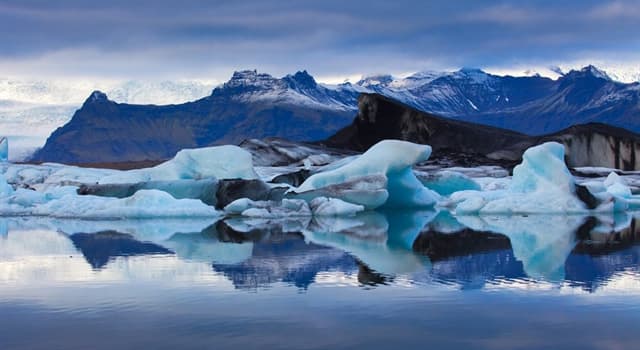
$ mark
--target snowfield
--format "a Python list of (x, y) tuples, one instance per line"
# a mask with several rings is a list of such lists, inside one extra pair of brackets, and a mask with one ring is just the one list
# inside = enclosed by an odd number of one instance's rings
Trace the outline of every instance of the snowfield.
[[(533, 147), (525, 152), (522, 163), (516, 166), (510, 178), (507, 171), (490, 167), (442, 169), (424, 166), (431, 154), (431, 147), (398, 140), (385, 140), (375, 145), (362, 155), (321, 157), (308, 147), (301, 155), (307, 157), (288, 166), (253, 166), (253, 160), (261, 156), (236, 146), (220, 146), (180, 151), (173, 159), (154, 167), (127, 171), (83, 168), (56, 164), (29, 165), (6, 162), (6, 152), (0, 154), (0, 205), (0, 216), (40, 216), (62, 218), (105, 219), (215, 217), (234, 216), (271, 219), (301, 217), (352, 217), (363, 212), (397, 210), (422, 210), (449, 211), (456, 217), (499, 215), (558, 214), (590, 215), (619, 213), (640, 208), (640, 195), (635, 194), (639, 174), (617, 172), (613, 169), (583, 168), (579, 171), (592, 177), (574, 177), (564, 163), (564, 148), (560, 143), (551, 142)], [(464, 219), (478, 226), (476, 219)], [(0, 152), (4, 141), (0, 140)]]

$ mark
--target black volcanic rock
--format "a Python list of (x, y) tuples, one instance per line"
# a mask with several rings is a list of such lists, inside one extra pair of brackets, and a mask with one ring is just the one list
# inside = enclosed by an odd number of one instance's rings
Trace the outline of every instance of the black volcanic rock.
[(104, 93), (94, 91), (67, 124), (52, 133), (43, 148), (35, 153), (31, 160), (40, 162), (81, 163), (127, 162), (149, 160), (164, 160), (172, 157), (180, 149), (201, 147), (218, 144), (237, 144), (248, 138), (280, 137), (295, 141), (323, 139), (349, 123), (355, 110), (357, 92), (350, 90), (332, 90), (318, 85), (308, 73), (302, 72), (280, 79), (253, 71), (235, 72), (232, 79), (222, 86), (214, 89), (211, 96), (192, 102), (166, 106), (122, 104), (110, 101)]
[(467, 165), (469, 155), (475, 155), (479, 160), (478, 164), (486, 163), (487, 159), (495, 161), (517, 161), (526, 149), (534, 145), (549, 141), (556, 141), (565, 145), (567, 164), (572, 167), (585, 166), (601, 166), (626, 170), (640, 169), (640, 159), (636, 155), (640, 150), (640, 135), (619, 128), (597, 123), (573, 126), (554, 134), (535, 137), (503, 129), (449, 119), (423, 112), (378, 94), (361, 94), (359, 101), (359, 112), (351, 125), (344, 128), (324, 142), (327, 146), (360, 151), (364, 151), (379, 141), (386, 139), (398, 139), (432, 145), (434, 158), (446, 155), (454, 158), (458, 156), (464, 158)]
[(502, 129), (453, 120), (422, 112), (403, 104), (378, 94), (361, 94), (359, 101), (359, 112), (351, 125), (341, 130), (325, 142), (328, 146), (363, 151), (380, 141), (386, 139), (399, 139), (424, 144), (429, 144), (433, 149), (433, 156), (443, 153), (461, 153), (488, 156), (496, 152), (500, 152), (497, 158), (516, 160), (521, 156), (523, 150), (533, 143), (533, 139), (526, 135)]

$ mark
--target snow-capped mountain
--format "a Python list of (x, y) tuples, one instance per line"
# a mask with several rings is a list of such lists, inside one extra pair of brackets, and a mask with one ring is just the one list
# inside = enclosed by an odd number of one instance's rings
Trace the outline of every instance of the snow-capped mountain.
[(317, 83), (314, 78), (305, 71), (301, 71), (292, 75), (288, 75), (280, 79), (264, 73), (259, 73), (255, 70), (246, 70), (234, 73), (230, 81), (213, 90), (212, 97), (222, 97), (241, 102), (269, 102), (283, 105), (302, 106), (319, 109), (352, 111), (356, 109), (358, 92), (352, 89), (345, 88), (344, 86), (331, 88)]
[[(350, 122), (357, 108), (358, 90), (347, 86), (331, 89), (319, 84), (305, 71), (279, 78), (255, 71), (242, 71), (234, 73), (228, 82), (214, 89), (210, 96), (188, 103), (162, 106), (125, 104), (115, 102), (102, 92), (93, 92), (70, 121), (51, 135), (43, 148), (34, 155), (33, 160), (73, 163), (88, 163), (166, 159), (173, 156), (179, 149), (205, 146), (215, 144), (237, 144), (247, 138), (280, 137), (292, 140), (322, 140)], [(100, 134), (93, 131), (100, 128)]]
[(429, 75), (427, 79), (403, 83), (410, 78), (399, 79), (386, 75), (364, 78), (356, 84), (362, 88), (386, 96), (423, 111), (462, 120), (501, 127), (529, 134), (542, 134), (558, 131), (572, 125), (590, 122), (600, 122), (640, 132), (640, 83), (625, 84), (616, 81), (604, 71), (590, 65), (581, 69), (563, 73), (555, 80), (536, 74), (529, 76), (501, 76), (487, 73), (481, 70), (465, 68), (454, 72)]
[(640, 82), (640, 63), (625, 63), (596, 62), (595, 64), (590, 63), (579, 65), (564, 65), (557, 67), (559, 71), (567, 72), (574, 70), (580, 70), (580, 68), (591, 64), (597, 66), (601, 71), (606, 72), (606, 75), (615, 81), (623, 83), (631, 83)]

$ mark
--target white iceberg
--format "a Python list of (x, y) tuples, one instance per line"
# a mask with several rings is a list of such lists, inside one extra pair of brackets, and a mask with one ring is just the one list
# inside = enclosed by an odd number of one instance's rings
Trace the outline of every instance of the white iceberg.
[(318, 173), (311, 176), (294, 191), (298, 193), (309, 192), (349, 182), (359, 178), (364, 178), (369, 176), (384, 177), (387, 183), (383, 191), (387, 192), (387, 198), (381, 205), (380, 196), (376, 196), (373, 201), (370, 196), (352, 196), (348, 198), (337, 192), (334, 197), (355, 204), (362, 205), (369, 209), (373, 209), (382, 205), (389, 207), (430, 207), (436, 204), (439, 197), (436, 193), (424, 187), (416, 177), (412, 170), (413, 165), (427, 160), (431, 153), (431, 147), (398, 140), (384, 140), (371, 147), (367, 152), (351, 161), (336, 168)]
[(226, 179), (257, 179), (258, 177), (253, 167), (252, 157), (249, 152), (239, 147), (230, 145), (193, 149), (180, 150), (173, 159), (151, 168), (126, 171), (102, 178), (99, 182), (100, 184), (119, 183), (136, 183), (152, 181), (166, 181), (190, 179), (196, 180), (209, 178)]
[(68, 187), (60, 188), (46, 193), (22, 189), (17, 190), (10, 196), (0, 199), (0, 215), (25, 215), (46, 216), (60, 218), (107, 219), (146, 218), (189, 218), (215, 217), (220, 215), (214, 208), (203, 203), (199, 200), (187, 199), (176, 199), (167, 193), (156, 190), (142, 190), (127, 198), (122, 199), (92, 196), (79, 196), (75, 194), (75, 187)]
[(492, 191), (462, 191), (451, 194), (450, 199), (454, 205), (457, 214), (534, 214), (557, 213), (582, 213), (588, 211), (586, 205), (576, 196), (575, 181), (564, 163), (564, 148), (561, 144), (554, 142), (549, 142), (528, 149), (523, 155), (523, 162), (514, 168), (512, 180), (507, 189)]

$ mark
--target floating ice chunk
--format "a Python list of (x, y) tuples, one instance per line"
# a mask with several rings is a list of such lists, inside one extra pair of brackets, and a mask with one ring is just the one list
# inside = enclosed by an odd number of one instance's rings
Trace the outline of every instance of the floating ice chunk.
[(257, 175), (253, 168), (252, 157), (250, 153), (239, 147), (231, 145), (193, 149), (187, 149), (179, 151), (174, 158), (153, 168), (125, 171), (100, 179), (100, 184), (117, 183), (135, 183), (151, 181), (169, 181), (183, 179), (203, 179), (207, 178), (228, 179), (236, 178), (243, 179), (258, 179)]
[(4, 162), (8, 161), (8, 139), (5, 137), (0, 137), (0, 162)]
[(626, 198), (632, 198), (632, 193), (630, 189), (627, 185), (624, 179), (614, 172), (611, 172), (602, 184), (606, 187), (606, 191), (615, 196)]
[(606, 188), (606, 192), (596, 194), (597, 198), (606, 198), (607, 196), (613, 197), (608, 201), (613, 201), (613, 210), (619, 212), (631, 209), (636, 209), (640, 208), (640, 196), (636, 195), (633, 195), (631, 190), (624, 179), (615, 172), (611, 172), (602, 184)]
[(187, 199), (176, 199), (167, 193), (156, 190), (140, 190), (130, 197), (121, 199), (103, 197), (67, 195), (61, 198), (52, 200), (40, 205), (35, 205), (32, 210), (32, 215), (39, 215), (66, 218), (117, 219), (130, 218), (185, 217), (214, 217), (220, 215), (215, 209), (203, 203), (199, 200)]
[(279, 218), (297, 216), (305, 216), (310, 217), (312, 214), (306, 202), (302, 200), (290, 199), (284, 199), (280, 202), (268, 201), (256, 201), (246, 198), (242, 198), (234, 201), (224, 207), (224, 211), (228, 214), (262, 218)]
[(310, 206), (314, 216), (350, 216), (354, 215), (359, 212), (364, 211), (364, 206), (345, 202), (339, 199), (335, 198), (317, 197), (310, 202), (309, 205)]
[(244, 211), (250, 208), (255, 205), (255, 201), (252, 200), (248, 198), (241, 198), (232, 202), (223, 208), (226, 213), (239, 215)]
[(432, 174), (426, 173), (417, 173), (416, 175), (423, 185), (441, 195), (449, 195), (455, 192), (466, 190), (481, 190), (480, 186), (476, 181), (461, 173), (453, 171), (440, 171)]
[[(315, 190), (330, 186), (344, 183), (360, 177), (372, 175), (384, 176), (387, 180), (386, 190), (389, 196), (383, 204), (388, 207), (431, 207), (437, 202), (438, 194), (424, 187), (414, 174), (411, 167), (418, 162), (426, 161), (431, 153), (431, 147), (427, 145), (420, 145), (404, 141), (392, 140), (384, 140), (373, 146), (361, 156), (339, 167), (312, 175), (302, 185), (297, 188), (295, 192), (302, 192)], [(350, 200), (340, 197), (340, 199), (353, 203), (363, 205), (368, 208), (379, 206), (379, 203), (368, 203), (366, 199), (360, 200), (355, 199)]]
[(527, 149), (523, 155), (523, 162), (514, 168), (512, 181), (510, 187), (510, 192), (523, 193), (528, 193), (540, 191), (563, 193), (574, 193), (574, 179), (567, 167), (564, 160), (564, 146), (556, 142), (548, 142), (543, 144)]
[(528, 149), (523, 155), (523, 162), (514, 168), (512, 180), (507, 189), (494, 191), (463, 191), (452, 194), (450, 198), (455, 205), (457, 214), (524, 214), (565, 213), (579, 213), (588, 211), (585, 205), (575, 194), (575, 182), (564, 162), (564, 148), (561, 144), (554, 142), (549, 142)]

